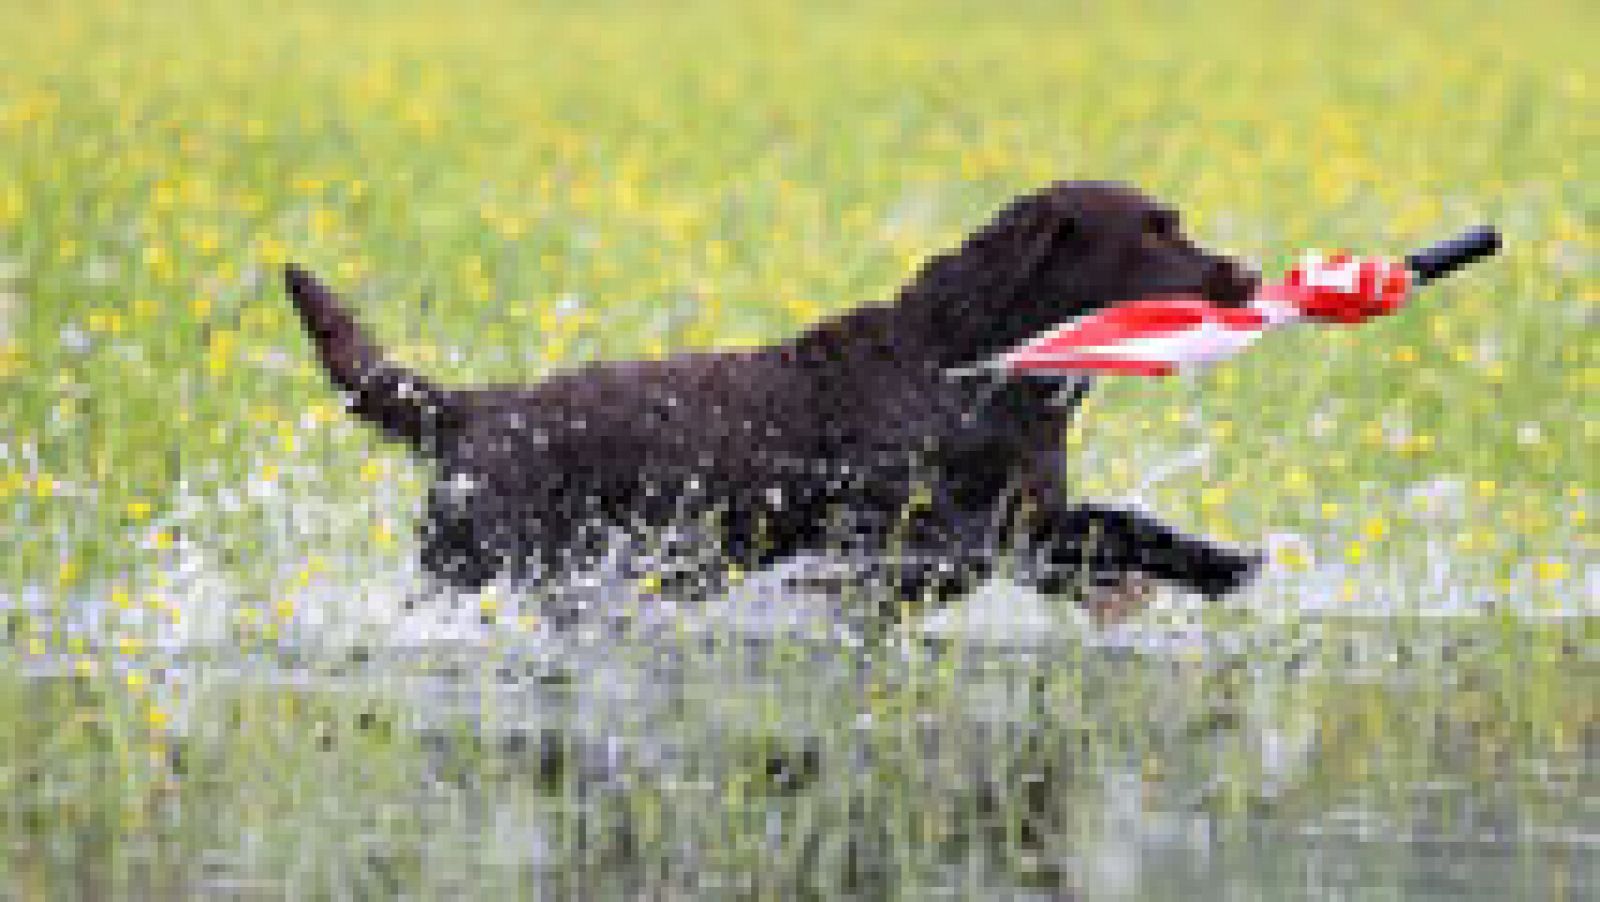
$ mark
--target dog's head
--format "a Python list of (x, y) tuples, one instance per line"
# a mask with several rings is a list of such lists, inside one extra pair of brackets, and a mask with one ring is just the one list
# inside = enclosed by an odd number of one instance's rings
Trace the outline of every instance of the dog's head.
[(1111, 182), (1063, 181), (1012, 202), (956, 252), (936, 258), (918, 280), (914, 293), (933, 306), (931, 313), (943, 337), (967, 345), (956, 356), (984, 357), (1053, 325), (1109, 304), (1156, 295), (1197, 294), (1219, 304), (1245, 304), (1257, 288), (1258, 275), (1236, 260), (1198, 248), (1183, 233), (1177, 212), (1127, 185)]
[(1071, 315), (1120, 301), (1162, 294), (1198, 294), (1215, 303), (1237, 305), (1247, 302), (1257, 288), (1258, 276), (1232, 258), (1200, 249), (1184, 235), (1178, 212), (1126, 185), (1104, 182), (1058, 182), (1045, 191), (1020, 199), (998, 217), (995, 226), (1015, 241), (1022, 302)]

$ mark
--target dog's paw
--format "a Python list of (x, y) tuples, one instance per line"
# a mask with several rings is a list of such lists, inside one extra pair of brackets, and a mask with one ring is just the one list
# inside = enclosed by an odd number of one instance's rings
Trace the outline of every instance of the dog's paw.
[(1220, 551), (1191, 585), (1192, 589), (1210, 600), (1218, 600), (1239, 591), (1252, 581), (1267, 561), (1269, 557), (1263, 552), (1251, 549)]

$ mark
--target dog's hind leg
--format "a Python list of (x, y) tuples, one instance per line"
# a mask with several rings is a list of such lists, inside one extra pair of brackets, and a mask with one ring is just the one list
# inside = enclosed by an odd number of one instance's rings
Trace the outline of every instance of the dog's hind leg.
[(954, 600), (972, 591), (995, 572), (996, 558), (992, 517), (968, 512), (956, 513), (947, 509), (901, 524), (874, 554), (868, 556), (862, 570), (862, 580), (877, 597), (879, 613), (894, 620), (912, 611), (927, 611)]

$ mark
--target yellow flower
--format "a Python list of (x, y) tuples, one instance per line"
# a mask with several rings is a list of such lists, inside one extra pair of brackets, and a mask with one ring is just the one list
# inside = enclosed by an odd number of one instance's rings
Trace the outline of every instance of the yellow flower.
[(95, 310), (89, 313), (86, 318), (85, 324), (89, 331), (97, 334), (122, 332), (123, 324), (121, 315), (114, 311)]
[(313, 237), (322, 238), (327, 236), (334, 231), (337, 221), (334, 212), (327, 208), (319, 207), (312, 212), (310, 222), (310, 229)]
[(1555, 582), (1564, 579), (1568, 576), (1570, 569), (1568, 563), (1560, 559), (1548, 558), (1535, 563), (1535, 572), (1538, 579), (1544, 582)]
[(22, 371), (25, 367), (25, 355), (21, 344), (14, 341), (0, 342), (0, 378), (6, 377)]
[(373, 542), (380, 548), (387, 549), (392, 547), (395, 543), (395, 532), (389, 523), (380, 521), (372, 526), (371, 533)]
[(128, 502), (125, 507), (128, 518), (136, 522), (140, 522), (149, 517), (152, 511), (152, 505), (146, 501), (137, 499)]
[(1309, 561), (1305, 553), (1300, 547), (1288, 546), (1277, 551), (1275, 557), (1278, 564), (1286, 569), (1293, 571), (1304, 571), (1309, 565)]
[(219, 375), (226, 371), (233, 357), (236, 343), (236, 334), (229, 330), (219, 330), (211, 334), (206, 356), (206, 364), (210, 372), (214, 375)]
[(274, 239), (268, 238), (262, 241), (257, 249), (257, 253), (263, 263), (273, 267), (281, 266), (288, 259), (288, 251), (284, 244)]
[(325, 402), (319, 402), (308, 405), (306, 409), (306, 414), (312, 423), (320, 425), (335, 421), (338, 417), (339, 410), (335, 405)]
[(1370, 541), (1376, 542), (1381, 540), (1387, 535), (1388, 529), (1386, 521), (1379, 517), (1370, 517), (1364, 521), (1362, 530), (1365, 537)]

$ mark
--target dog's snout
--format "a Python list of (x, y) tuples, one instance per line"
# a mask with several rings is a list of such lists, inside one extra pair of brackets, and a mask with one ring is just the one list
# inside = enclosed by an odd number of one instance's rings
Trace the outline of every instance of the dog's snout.
[(1239, 305), (1247, 303), (1254, 295), (1259, 285), (1259, 275), (1247, 266), (1228, 258), (1217, 258), (1208, 267), (1202, 279), (1202, 293), (1209, 300), (1220, 304)]

